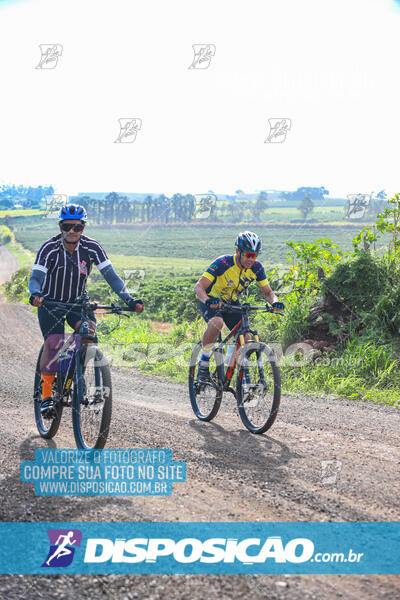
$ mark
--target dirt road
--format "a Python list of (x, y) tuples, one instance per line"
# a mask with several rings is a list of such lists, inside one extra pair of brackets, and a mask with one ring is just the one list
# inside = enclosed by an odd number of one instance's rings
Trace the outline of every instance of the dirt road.
[[(75, 448), (70, 414), (65, 410), (58, 436), (49, 443), (38, 437), (34, 422), (31, 396), (34, 364), (42, 340), (35, 316), (29, 306), (6, 304), (0, 304), (0, 392), (1, 412), (0, 459), (2, 484), (0, 490), (0, 516), (2, 521), (375, 521), (399, 521), (400, 471), (399, 436), (400, 413), (397, 409), (371, 404), (356, 404), (346, 400), (283, 396), (278, 420), (268, 434), (254, 437), (244, 429), (229, 397), (213, 423), (200, 423), (191, 412), (185, 385), (169, 383), (160, 378), (148, 377), (134, 370), (113, 369), (114, 405), (109, 448), (172, 448), (174, 459), (187, 462), (187, 483), (175, 484), (171, 497), (96, 498), (36, 497), (32, 485), (19, 481), (19, 460), (32, 460), (35, 448)], [(400, 598), (400, 576), (252, 576), (248, 575), (226, 576), (132, 576), (0, 576), (1, 597), (14, 598), (64, 598), (89, 597), (101, 598), (202, 599), (254, 598), (283, 599), (386, 598)]]

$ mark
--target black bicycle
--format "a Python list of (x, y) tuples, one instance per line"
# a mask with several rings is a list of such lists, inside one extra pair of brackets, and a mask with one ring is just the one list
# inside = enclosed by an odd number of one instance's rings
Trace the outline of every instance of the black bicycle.
[(126, 306), (122, 307), (112, 304), (108, 306), (90, 302), (87, 297), (82, 300), (72, 303), (44, 300), (42, 306), (64, 309), (65, 310), (81, 308), (81, 324), (78, 331), (71, 334), (62, 344), (52, 361), (56, 372), (52, 392), (53, 406), (43, 414), (41, 410), (42, 387), (40, 363), (44, 345), (40, 350), (37, 362), (34, 384), (34, 414), (39, 434), (44, 438), (49, 439), (55, 436), (59, 427), (64, 407), (71, 407), (74, 436), (78, 449), (99, 449), (105, 446), (109, 431), (112, 407), (112, 389), (110, 368), (106, 358), (97, 344), (97, 338), (89, 333), (89, 313), (99, 308), (107, 313), (129, 317), (122, 311), (131, 312), (135, 310)]
[[(244, 425), (252, 433), (261, 434), (268, 430), (275, 421), (280, 406), (281, 384), (280, 370), (273, 350), (266, 344), (259, 341), (258, 332), (250, 328), (249, 315), (250, 311), (263, 311), (277, 314), (271, 306), (252, 306), (246, 303), (238, 306), (223, 303), (222, 308), (216, 310), (216, 315), (225, 311), (240, 311), (243, 315), (239, 322), (222, 341), (221, 333), (210, 357), (210, 381), (201, 381), (196, 373), (202, 348), (201, 341), (197, 344), (191, 355), (189, 371), (189, 392), (192, 409), (197, 417), (203, 421), (211, 421), (217, 414), (221, 404), (223, 393), (228, 391), (236, 397), (239, 414)], [(236, 390), (230, 385), (237, 365)], [(254, 339), (245, 343), (245, 334), (251, 334)], [(231, 338), (233, 343), (227, 344)]]

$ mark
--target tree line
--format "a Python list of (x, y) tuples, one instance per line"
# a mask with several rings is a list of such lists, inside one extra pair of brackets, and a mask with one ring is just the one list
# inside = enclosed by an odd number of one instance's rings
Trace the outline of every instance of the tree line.
[(189, 222), (194, 218), (195, 210), (195, 196), (188, 194), (184, 195), (180, 194), (175, 194), (170, 198), (162, 194), (154, 197), (149, 195), (142, 201), (128, 199), (128, 197), (112, 192), (103, 199), (98, 199), (87, 196), (71, 197), (70, 201), (76, 202), (84, 206), (90, 216), (91, 221), (100, 224), (126, 223), (143, 222), (157, 222), (164, 223)]
[(41, 186), (34, 187), (30, 186), (28, 187), (21, 185), (17, 186), (13, 185), (0, 185), (0, 208), (5, 209), (12, 208), (19, 203), (25, 208), (40, 208), (40, 203), (46, 195), (50, 195), (54, 194), (54, 190), (53, 186)]
[[(192, 194), (175, 194), (169, 197), (163, 194), (156, 196), (147, 195), (143, 200), (130, 199), (126, 196), (113, 192), (101, 199), (93, 198), (89, 196), (70, 197), (70, 201), (78, 203), (84, 206), (90, 216), (91, 221), (98, 224), (131, 223), (139, 222), (144, 223), (157, 222), (166, 224), (170, 223), (189, 222), (198, 218), (205, 218), (200, 215), (199, 205)], [(255, 221), (262, 221), (264, 211), (269, 208), (267, 192), (260, 192), (256, 199), (243, 198), (224, 202), (215, 202), (215, 195), (210, 194), (209, 207), (207, 219), (215, 221), (241, 222), (245, 216)], [(202, 205), (202, 211), (207, 204), (207, 198)]]

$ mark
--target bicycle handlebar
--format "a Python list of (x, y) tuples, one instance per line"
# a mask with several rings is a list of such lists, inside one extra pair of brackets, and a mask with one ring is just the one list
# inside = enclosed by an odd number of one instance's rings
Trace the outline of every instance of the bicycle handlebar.
[(244, 313), (251, 311), (262, 311), (280, 315), (283, 316), (283, 312), (276, 312), (273, 307), (269, 305), (261, 306), (251, 306), (250, 304), (246, 303), (239, 305), (233, 305), (223, 302), (222, 301), (222, 306), (219, 310), (223, 312), (232, 311), (236, 311)]
[(73, 303), (44, 299), (41, 305), (53, 306), (57, 306), (61, 308), (77, 308), (84, 309), (88, 311), (99, 309), (108, 311), (112, 314), (120, 314), (123, 312), (136, 312), (135, 309), (127, 306), (118, 306), (113, 304), (109, 305), (103, 305), (93, 302), (75, 302)]

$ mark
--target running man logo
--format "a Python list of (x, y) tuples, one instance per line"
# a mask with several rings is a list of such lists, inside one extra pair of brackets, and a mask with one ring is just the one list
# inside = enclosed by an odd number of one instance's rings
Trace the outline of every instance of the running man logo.
[(212, 57), (215, 55), (216, 49), (215, 44), (193, 44), (192, 46), (194, 53), (194, 57), (189, 69), (207, 69), (210, 65)]
[(139, 118), (122, 118), (118, 120), (120, 127), (120, 131), (116, 140), (115, 139), (115, 143), (132, 143), (136, 140), (137, 132), (141, 129), (142, 125), (142, 120)]
[(53, 69), (57, 66), (59, 57), (62, 56), (63, 46), (59, 44), (41, 44), (39, 46), (41, 53), (41, 57), (39, 63), (36, 67), (36, 69)]
[(347, 211), (347, 219), (359, 219), (363, 217), (369, 205), (370, 199), (369, 195), (365, 194), (351, 194), (347, 196), (348, 200)]
[(68, 203), (68, 196), (65, 194), (51, 194), (43, 196), (46, 204), (46, 211), (43, 217), (46, 218), (58, 218), (60, 209)]
[(287, 134), (291, 127), (291, 119), (287, 118), (272, 118), (268, 120), (270, 130), (268, 136), (264, 143), (283, 143), (286, 139)]
[(321, 465), (322, 473), (321, 480), (324, 485), (336, 484), (337, 478), (342, 468), (342, 461), (334, 459), (336, 460), (322, 460)]
[(51, 529), (47, 531), (50, 543), (50, 548), (45, 561), (41, 566), (44, 567), (66, 567), (71, 564), (75, 553), (75, 548), (80, 546), (82, 538), (82, 534), (80, 530), (56, 529)]
[(123, 269), (123, 278), (125, 285), (126, 290), (129, 294), (133, 295), (139, 292), (139, 288), (145, 277), (145, 269)]
[(194, 194), (195, 201), (195, 205), (194, 218), (197, 219), (205, 219), (209, 217), (214, 206), (215, 208), (217, 198), (215, 194), (211, 193), (206, 194)]

